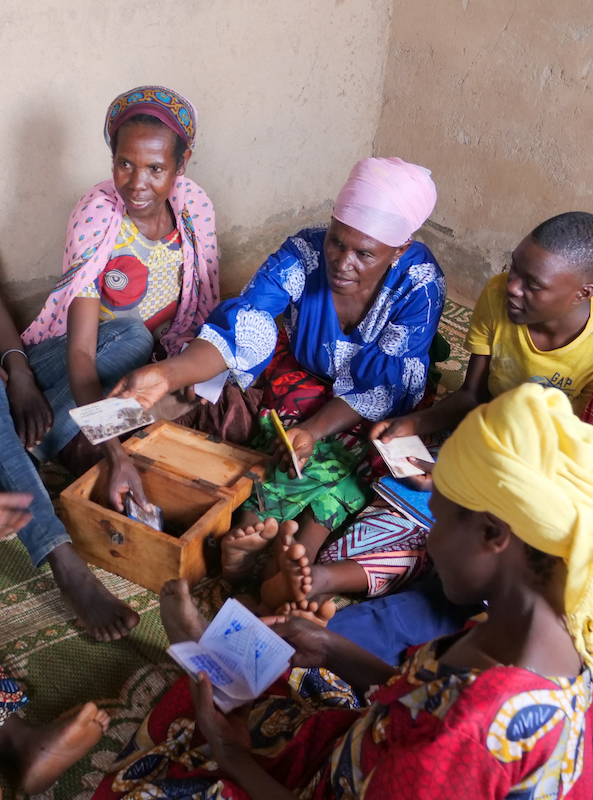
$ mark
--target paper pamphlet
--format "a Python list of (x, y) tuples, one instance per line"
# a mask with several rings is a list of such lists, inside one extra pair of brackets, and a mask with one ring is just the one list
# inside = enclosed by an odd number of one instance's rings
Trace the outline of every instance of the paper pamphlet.
[(289, 667), (291, 658), (295, 650), (238, 601), (231, 598), (226, 601), (205, 632), (198, 643), (190, 641), (172, 645), (167, 652), (190, 676), (196, 678), (199, 671), (205, 671), (212, 681), (215, 704), (225, 713), (258, 697)]
[[(196, 394), (213, 404), (217, 402), (221, 395), (226, 381), (229, 375), (228, 369), (205, 382), (194, 383), (194, 390)], [(182, 347), (180, 352), (184, 351), (188, 345), (186, 342)]]
[(229, 374), (229, 370), (227, 370), (207, 381), (194, 384), (194, 390), (197, 395), (205, 399), (211, 403), (216, 403), (221, 395), (226, 381)]
[(384, 443), (377, 439), (372, 442), (395, 478), (401, 478), (424, 474), (422, 470), (412, 465), (407, 459), (412, 456), (434, 464), (434, 459), (418, 435), (403, 437), (395, 437), (388, 443)]
[(154, 417), (139, 404), (135, 399), (109, 398), (69, 410), (70, 415), (93, 445), (99, 444), (105, 441), (151, 423), (155, 421)]

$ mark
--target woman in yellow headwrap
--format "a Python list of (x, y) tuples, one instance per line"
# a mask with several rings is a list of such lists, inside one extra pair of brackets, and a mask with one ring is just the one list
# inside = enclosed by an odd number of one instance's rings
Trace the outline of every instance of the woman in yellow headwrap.
[[(332, 798), (405, 800), (591, 800), (593, 793), (592, 681), (593, 643), (590, 633), (593, 614), (593, 428), (578, 421), (562, 392), (528, 383), (471, 412), (443, 447), (434, 475), (435, 487), (431, 503), (436, 522), (429, 536), (429, 547), (449, 598), (456, 602), (488, 601), (488, 619), (466, 631), (427, 643), (398, 671), (342, 637), (302, 618), (275, 618), (274, 629), (295, 647), (294, 667), (325, 667), (320, 670), (293, 670), (289, 684), (279, 680), (244, 714), (225, 718), (213, 705), (210, 679), (201, 671), (195, 685), (183, 677), (157, 705), (97, 790), (93, 800), (125, 800), (153, 796), (266, 800), (298, 797), (319, 800)], [(164, 588), (160, 611), (171, 642), (198, 639), (207, 625), (192, 603), (186, 582), (172, 581)], [(371, 706), (360, 709), (343, 687), (346, 680), (361, 692), (378, 683)]]

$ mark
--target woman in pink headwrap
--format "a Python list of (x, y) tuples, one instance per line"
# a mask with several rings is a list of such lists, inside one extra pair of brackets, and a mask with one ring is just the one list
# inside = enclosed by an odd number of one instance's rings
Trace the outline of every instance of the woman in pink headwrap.
[[(312, 562), (329, 532), (341, 526), (350, 514), (362, 508), (370, 496), (370, 468), (362, 462), (367, 452), (369, 423), (412, 409), (423, 399), (429, 364), (429, 348), (435, 335), (446, 294), (445, 277), (427, 247), (410, 238), (432, 213), (437, 192), (428, 170), (396, 158), (370, 158), (357, 163), (338, 197), (329, 228), (306, 229), (289, 238), (276, 253), (270, 256), (237, 298), (223, 302), (211, 313), (195, 341), (179, 357), (138, 370), (127, 377), (113, 390), (116, 395), (136, 398), (148, 409), (166, 393), (228, 371), (243, 391), (261, 376), (264, 384), (259, 414), (259, 434), (251, 445), (277, 454), (280, 463), (260, 489), (260, 504), (255, 496), (243, 505), (240, 525), (228, 533), (222, 543), (223, 575), (234, 583), (251, 573), (255, 555), (277, 534), (278, 522), (300, 518), (299, 538)], [(294, 448), (303, 477), (298, 479), (285, 451), (278, 448), (270, 410), (277, 410)], [(282, 588), (277, 586), (268, 603), (289, 599)], [(279, 336), (274, 318), (284, 313), (284, 330)]]

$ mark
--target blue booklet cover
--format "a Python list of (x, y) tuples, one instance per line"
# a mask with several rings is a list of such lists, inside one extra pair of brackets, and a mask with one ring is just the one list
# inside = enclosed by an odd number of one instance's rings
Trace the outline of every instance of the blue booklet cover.
[(430, 528), (434, 520), (428, 505), (431, 493), (419, 491), (410, 487), (401, 479), (396, 479), (391, 476), (385, 476), (372, 484), (376, 492), (407, 518), (426, 528)]

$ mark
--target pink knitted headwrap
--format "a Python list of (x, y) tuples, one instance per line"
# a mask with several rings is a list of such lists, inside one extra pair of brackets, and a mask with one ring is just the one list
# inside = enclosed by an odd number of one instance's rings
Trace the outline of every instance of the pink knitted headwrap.
[(403, 245), (428, 219), (436, 203), (437, 191), (429, 169), (395, 158), (369, 158), (359, 161), (352, 170), (346, 183), (338, 195), (333, 213), (334, 218), (389, 246), (395, 247)]

